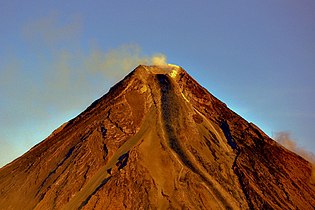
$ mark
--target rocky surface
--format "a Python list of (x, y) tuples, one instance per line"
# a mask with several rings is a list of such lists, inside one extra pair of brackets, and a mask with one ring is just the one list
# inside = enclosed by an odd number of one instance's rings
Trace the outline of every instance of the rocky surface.
[(139, 66), (101, 98), (93, 103), (87, 110), (55, 131), (47, 138), (18, 159), (0, 169), (0, 209), (315, 209), (315, 186), (310, 183), (311, 171), (311, 164), (299, 156), (287, 150), (271, 139), (253, 124), (249, 123), (232, 111), (224, 104), (203, 88), (180, 67), (170, 65), (166, 66)]

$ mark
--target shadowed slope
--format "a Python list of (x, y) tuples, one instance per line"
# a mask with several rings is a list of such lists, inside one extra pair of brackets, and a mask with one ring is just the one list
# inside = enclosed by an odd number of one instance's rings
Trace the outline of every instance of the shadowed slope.
[(16, 160), (0, 169), (0, 209), (65, 209), (152, 209), (182, 208), (195, 209), (260, 209), (264, 208), (285, 209), (312, 209), (315, 205), (315, 187), (309, 183), (311, 168), (310, 163), (279, 145), (267, 136), (254, 125), (245, 121), (203, 88), (181, 68), (176, 66), (139, 66), (123, 80), (112, 88), (110, 92), (95, 102), (84, 112), (58, 129), (49, 137)]

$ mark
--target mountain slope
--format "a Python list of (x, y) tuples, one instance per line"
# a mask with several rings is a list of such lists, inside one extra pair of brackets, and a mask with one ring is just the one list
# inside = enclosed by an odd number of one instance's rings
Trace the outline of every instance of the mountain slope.
[(312, 209), (315, 205), (315, 186), (310, 184), (311, 164), (297, 155), (287, 150), (271, 139), (253, 124), (249, 123), (232, 111), (224, 104), (203, 88), (180, 67), (168, 65), (169, 66), (139, 66), (124, 79), (116, 85), (104, 96), (95, 102), (86, 110), (78, 116), (58, 129), (50, 136), (21, 157), (0, 169), (0, 209), (153, 209), (182, 208), (195, 209)]

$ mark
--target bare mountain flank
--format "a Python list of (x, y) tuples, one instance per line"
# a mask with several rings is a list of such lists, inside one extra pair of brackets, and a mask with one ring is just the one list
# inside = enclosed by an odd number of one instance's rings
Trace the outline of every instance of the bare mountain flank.
[(140, 65), (115, 86), (104, 96), (96, 101), (82, 113), (59, 128), (51, 135), (22, 156), (0, 169), (0, 209), (315, 209), (315, 186), (310, 183), (311, 171), (311, 164), (299, 156), (282, 147), (253, 124), (249, 123), (230, 109), (201, 86), (183, 69), (175, 65), (157, 66), (146, 66)]

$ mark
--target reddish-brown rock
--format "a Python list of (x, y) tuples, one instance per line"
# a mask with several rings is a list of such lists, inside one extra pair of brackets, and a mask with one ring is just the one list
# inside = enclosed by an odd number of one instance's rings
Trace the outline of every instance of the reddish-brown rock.
[(116, 85), (104, 96), (95, 102), (80, 115), (63, 125), (44, 140), (18, 159), (0, 169), (0, 209), (315, 209), (315, 186), (310, 183), (311, 171), (311, 164), (299, 156), (289, 151), (271, 139), (253, 124), (246, 121), (231, 110), (202, 87), (181, 68), (170, 66), (139, 66), (124, 79)]

